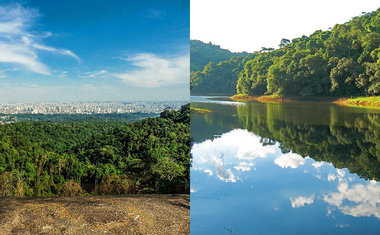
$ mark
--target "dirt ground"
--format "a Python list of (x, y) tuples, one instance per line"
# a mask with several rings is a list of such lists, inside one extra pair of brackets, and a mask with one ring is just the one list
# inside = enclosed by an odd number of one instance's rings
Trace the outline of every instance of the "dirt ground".
[(128, 196), (97, 196), (75, 197), (45, 198), (0, 197), (0, 234), (103, 234), (190, 234), (190, 199), (189, 195), (132, 195)]

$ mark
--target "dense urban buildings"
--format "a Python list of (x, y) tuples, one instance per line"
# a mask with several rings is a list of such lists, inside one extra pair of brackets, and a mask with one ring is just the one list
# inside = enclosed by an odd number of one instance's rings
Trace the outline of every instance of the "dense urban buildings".
[(186, 103), (185, 101), (172, 101), (154, 102), (141, 101), (137, 102), (47, 102), (25, 103), (16, 103), (0, 104), (0, 114), (95, 114), (124, 113), (159, 113), (166, 108), (171, 108), (176, 110)]
[[(43, 116), (55, 116), (55, 117), (64, 115), (65, 117), (59, 119), (68, 120), (67, 117), (74, 115), (80, 115), (82, 119), (83, 116), (92, 115), (111, 115), (115, 116), (124, 115), (123, 118), (125, 118), (125, 115), (142, 114), (157, 115), (165, 109), (169, 108), (170, 109), (177, 110), (187, 102), (183, 101), (163, 101), (159, 102), (149, 101), (140, 101), (136, 102), (44, 102), (22, 103), (14, 103), (0, 104), (0, 124), (6, 124), (24, 120), (31, 120), (31, 117), (39, 115), (36, 120), (46, 120), (40, 118)], [(28, 115), (27, 119), (19, 117)], [(58, 120), (54, 119), (48, 118), (48, 120)], [(135, 120), (133, 117), (131, 120)]]

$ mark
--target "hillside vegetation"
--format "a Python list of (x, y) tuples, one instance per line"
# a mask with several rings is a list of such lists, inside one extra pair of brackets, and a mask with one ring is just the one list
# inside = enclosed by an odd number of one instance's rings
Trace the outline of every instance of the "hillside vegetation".
[(218, 63), (211, 62), (204, 66), (203, 70), (194, 72), (191, 72), (190, 81), (190, 87), (192, 93), (213, 93), (232, 94), (236, 93), (236, 88), (238, 75), (243, 68), (245, 63), (250, 59), (255, 57), (255, 53), (254, 55), (243, 57), (245, 56), (235, 56), (227, 61), (222, 61)]
[[(323, 96), (337, 97), (360, 96), (375, 96), (380, 95), (380, 9), (374, 12), (364, 13), (360, 16), (352, 18), (348, 23), (335, 25), (331, 30), (326, 31), (318, 30), (309, 36), (303, 36), (292, 40), (282, 39), (278, 49), (266, 48), (242, 58), (220, 62), (216, 65), (211, 64), (205, 67), (203, 71), (191, 74), (192, 92), (201, 90), (205, 93), (221, 92), (230, 91), (232, 84), (237, 84), (233, 93), (244, 94), (253, 96), (270, 95), (309, 97)], [(196, 63), (195, 59), (190, 63)]]
[(198, 71), (203, 70), (204, 66), (210, 62), (215, 63), (219, 63), (219, 62), (228, 60), (234, 56), (244, 56), (249, 54), (244, 52), (242, 53), (233, 53), (228, 50), (220, 48), (220, 45), (215, 45), (210, 42), (209, 43), (205, 43), (199, 40), (190, 40), (190, 52), (191, 64), (190, 71)]
[(219, 48), (220, 46), (209, 43), (205, 43), (198, 40), (191, 40), (190, 45), (191, 66), (190, 87), (192, 93), (223, 93), (234, 94), (236, 89), (237, 74), (240, 72), (244, 64), (248, 58), (245, 58), (249, 53), (233, 53), (228, 50)]
[(190, 141), (190, 106), (185, 104), (180, 111), (166, 110), (157, 118), (148, 118), (134, 123), (122, 122), (20, 122), (0, 126), (0, 196), (51, 196), (62, 195), (67, 196), (87, 194), (115, 194), (138, 193), (189, 193)]

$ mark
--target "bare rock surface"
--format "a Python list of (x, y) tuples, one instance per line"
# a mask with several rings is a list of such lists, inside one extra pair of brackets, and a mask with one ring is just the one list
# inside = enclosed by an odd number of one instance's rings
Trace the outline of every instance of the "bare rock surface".
[(190, 234), (190, 200), (189, 195), (129, 195), (127, 196), (95, 196), (73, 197), (41, 198), (7, 197), (0, 198), (0, 234), (21, 234), (25, 235), (30, 234)]

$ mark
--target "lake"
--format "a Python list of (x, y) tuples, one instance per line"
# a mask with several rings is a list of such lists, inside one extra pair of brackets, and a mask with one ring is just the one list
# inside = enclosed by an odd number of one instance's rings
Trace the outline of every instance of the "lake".
[(380, 110), (364, 108), (342, 107), (331, 103), (315, 102), (301, 102), (277, 104), (263, 103), (244, 103), (210, 100), (205, 97), (191, 97), (192, 107), (210, 109), (212, 112), (204, 114), (192, 112), (191, 117), (192, 156), (191, 179), (191, 234), (380, 234)]

